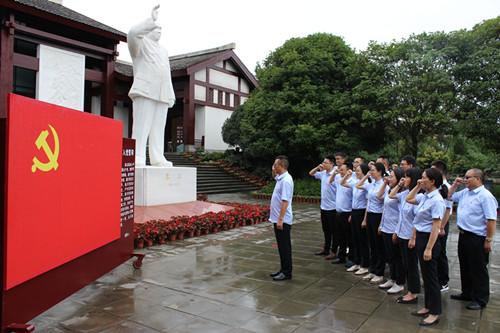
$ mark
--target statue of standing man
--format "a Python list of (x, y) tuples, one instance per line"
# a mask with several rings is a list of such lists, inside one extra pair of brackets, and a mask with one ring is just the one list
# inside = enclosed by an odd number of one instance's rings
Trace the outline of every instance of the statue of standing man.
[(128, 47), (133, 61), (134, 82), (128, 96), (133, 100), (133, 119), (132, 138), (136, 140), (136, 166), (146, 166), (146, 144), (149, 136), (149, 153), (151, 165), (171, 167), (172, 163), (166, 160), (164, 156), (164, 133), (167, 117), (168, 108), (172, 107), (175, 102), (175, 95), (172, 83), (168, 51), (158, 43), (161, 36), (161, 28), (157, 23), (159, 4), (152, 9), (151, 17), (133, 26), (127, 36)]

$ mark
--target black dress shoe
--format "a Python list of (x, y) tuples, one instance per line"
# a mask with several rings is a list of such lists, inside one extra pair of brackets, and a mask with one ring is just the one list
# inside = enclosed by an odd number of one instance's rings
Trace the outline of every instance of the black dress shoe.
[(285, 273), (281, 273), (277, 275), (278, 276), (273, 277), (273, 280), (277, 281), (290, 280), (291, 278), (291, 277), (284, 274)]
[(475, 302), (473, 302), (466, 306), (467, 309), (472, 310), (479, 310), (485, 307), (485, 306), (482, 305), (477, 302), (473, 301)]
[(433, 322), (426, 322), (423, 320), (422, 319), (419, 323), (419, 325), (424, 326), (429, 326), (434, 325), (439, 323), (440, 319), (439, 315)]
[(276, 272), (275, 272), (268, 274), (272, 277), (278, 276), (281, 272), (282, 271), (278, 271)]
[(450, 295), (450, 298), (456, 300), (465, 300), (469, 301), (472, 299), (470, 298), (465, 296), (461, 293), (459, 294), (454, 294)]
[(339, 264), (346, 263), (346, 260), (344, 259), (337, 258), (333, 260), (330, 262), (333, 264)]

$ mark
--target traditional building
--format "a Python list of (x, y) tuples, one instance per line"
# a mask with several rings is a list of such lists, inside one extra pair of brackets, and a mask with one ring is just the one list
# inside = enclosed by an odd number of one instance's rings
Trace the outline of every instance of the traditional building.
[[(2, 27), (0, 35), (0, 102), (0, 118), (6, 118), (6, 95), (10, 92), (83, 111), (124, 121), (124, 137), (130, 137), (132, 121), (132, 103), (128, 95), (133, 79), (132, 65), (117, 60), (117, 46), (119, 42), (126, 42), (126, 34), (64, 7), (59, 0), (0, 0), (0, 15), (2, 19)], [(222, 141), (221, 126), (234, 109), (248, 98), (250, 93), (257, 85), (256, 79), (234, 53), (234, 43), (218, 48), (171, 57), (172, 76), (176, 95), (176, 105), (169, 111), (165, 136), (165, 149), (172, 151), (180, 149), (191, 150), (197, 147), (203, 147), (208, 151), (228, 149), (227, 145)]]
[[(212, 49), (170, 57), (173, 83), (177, 101), (175, 106), (169, 110), (165, 134), (166, 150), (175, 151), (180, 146), (187, 150), (191, 150), (195, 147), (204, 147), (206, 151), (226, 150), (229, 146), (222, 141), (221, 130), (224, 121), (228, 118), (238, 105), (242, 104), (248, 98), (250, 93), (257, 85), (257, 81), (233, 51), (235, 44), (230, 44)], [(133, 74), (131, 65), (118, 61), (116, 65), (117, 77), (117, 86), (121, 85), (119, 90), (126, 94), (130, 88)], [(115, 118), (121, 119), (130, 127), (128, 108), (124, 108), (120, 103), (115, 110)]]
[(126, 34), (82, 15), (65, 7), (60, 4), (45, 0), (0, 0), (0, 14), (2, 21), (0, 37), (0, 117), (6, 118), (6, 95), (10, 92), (108, 117), (113, 117), (114, 99), (114, 77), (117, 46), (120, 41), (126, 41)]

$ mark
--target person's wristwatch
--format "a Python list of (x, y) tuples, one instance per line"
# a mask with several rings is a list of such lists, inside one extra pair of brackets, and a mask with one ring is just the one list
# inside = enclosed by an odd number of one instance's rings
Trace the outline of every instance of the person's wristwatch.
[(485, 240), (488, 242), (492, 242), (492, 238), (486, 238)]

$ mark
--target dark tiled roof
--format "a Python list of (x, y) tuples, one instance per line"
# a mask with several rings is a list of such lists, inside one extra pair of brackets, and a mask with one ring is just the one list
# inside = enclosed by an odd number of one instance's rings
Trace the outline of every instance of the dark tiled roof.
[[(222, 50), (224, 51), (213, 52), (206, 54), (201, 54), (194, 56), (189, 56), (189, 54), (181, 58), (177, 58), (180, 56), (174, 56), (170, 58), (171, 71), (183, 70), (188, 68), (199, 63), (212, 58), (223, 52), (225, 52), (228, 50)], [(132, 64), (125, 62), (121, 61), (117, 61), (115, 66), (115, 70), (119, 73), (126, 76), (133, 77), (133, 69)]]
[(128, 77), (133, 77), (133, 68), (132, 64), (118, 60), (115, 63), (115, 71), (118, 73)]
[(223, 51), (214, 52), (192, 56), (187, 55), (186, 57), (179, 58), (175, 57), (171, 57), (174, 58), (170, 60), (171, 69), (172, 71), (183, 70), (188, 68), (199, 63), (212, 58), (216, 56), (221, 53), (228, 51), (226, 50), (221, 50)]
[(52, 14), (69, 20), (73, 21), (111, 33), (124, 37), (126, 37), (126, 33), (120, 31), (101, 23), (81, 14), (59, 4), (46, 0), (12, 0), (14, 2), (37, 9), (38, 10)]

